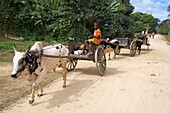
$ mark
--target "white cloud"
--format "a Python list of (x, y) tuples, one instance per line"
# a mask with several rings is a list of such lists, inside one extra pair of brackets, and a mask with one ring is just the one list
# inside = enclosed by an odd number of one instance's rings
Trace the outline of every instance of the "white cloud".
[(131, 4), (135, 7), (134, 12), (141, 12), (151, 14), (156, 18), (159, 18), (161, 21), (166, 19), (168, 18), (168, 14), (167, 9), (168, 5), (170, 5), (170, 4), (169, 2), (165, 0), (164, 1), (158, 0), (153, 1), (155, 0), (131, 0)]
[(150, 0), (143, 0), (143, 3), (149, 5), (147, 4), (151, 4), (154, 3)]

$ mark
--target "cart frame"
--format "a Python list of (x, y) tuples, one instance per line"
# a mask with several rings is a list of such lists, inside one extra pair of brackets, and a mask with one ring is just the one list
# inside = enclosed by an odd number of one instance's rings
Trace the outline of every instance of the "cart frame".
[(127, 38), (117, 38), (117, 39), (119, 42), (118, 48), (116, 53), (119, 54), (121, 50), (121, 48), (125, 48), (130, 50), (130, 56), (133, 56), (131, 57), (135, 56), (137, 47), (136, 42), (136, 40), (134, 40)]

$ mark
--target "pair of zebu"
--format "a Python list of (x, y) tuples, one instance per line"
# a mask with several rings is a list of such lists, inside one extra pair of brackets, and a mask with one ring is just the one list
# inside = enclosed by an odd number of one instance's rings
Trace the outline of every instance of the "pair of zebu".
[(42, 43), (41, 42), (37, 42), (30, 48), (24, 52), (21, 52), (17, 51), (16, 47), (14, 45), (14, 50), (15, 54), (13, 60), (14, 67), (10, 77), (17, 78), (21, 75), (26, 75), (28, 80), (33, 82), (32, 87), (32, 91), (30, 96), (29, 103), (31, 104), (33, 103), (35, 99), (35, 95), (36, 85), (39, 85), (39, 90), (38, 96), (42, 96), (43, 94), (42, 83), (41, 83), (43, 78), (47, 73), (47, 72), (55, 69), (58, 67), (63, 69), (63, 78), (64, 82), (63, 83), (63, 87), (66, 87), (66, 75), (67, 71), (73, 70), (76, 67), (78, 60), (87, 60), (95, 62), (97, 70), (100, 75), (104, 75), (106, 68), (106, 58), (105, 53), (109, 51), (109, 60), (111, 51), (114, 51), (114, 58), (116, 58), (116, 54), (119, 54), (121, 48), (126, 48), (130, 49), (130, 55), (133, 56), (135, 55), (137, 46), (137, 40), (130, 41), (132, 40), (128, 39), (121, 39), (113, 40), (103, 39), (99, 45), (90, 44), (93, 54), (91, 57), (86, 57), (86, 55), (78, 55), (74, 54), (75, 48), (76, 48), (76, 44), (72, 41), (69, 42), (67, 47), (61, 44), (52, 45), (44, 47)]

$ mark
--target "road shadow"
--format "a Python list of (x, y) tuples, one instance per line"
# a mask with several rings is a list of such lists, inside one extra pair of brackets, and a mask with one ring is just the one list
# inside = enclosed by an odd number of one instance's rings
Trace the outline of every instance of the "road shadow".
[[(75, 69), (74, 73), (76, 72), (80, 72), (79, 74), (72, 79), (66, 80), (69, 81), (70, 81), (66, 88), (52, 92), (46, 93), (43, 96), (44, 99), (46, 95), (52, 95), (52, 98), (45, 101), (37, 102), (33, 103), (32, 106), (36, 106), (40, 104), (42, 104), (47, 102), (50, 104), (47, 107), (47, 109), (51, 109), (55, 107), (59, 107), (66, 103), (70, 103), (72, 102), (79, 101), (79, 98), (77, 97), (81, 97), (82, 94), (87, 90), (95, 83), (100, 80), (101, 80), (101, 77), (115, 76), (118, 74), (123, 73), (125, 73), (125, 71), (120, 71), (116, 68), (112, 68), (108, 67), (104, 76), (100, 76), (97, 72), (97, 69), (94, 67), (85, 69), (85, 68), (80, 69), (82, 68)], [(76, 78), (82, 74), (86, 76), (98, 76), (97, 78), (89, 80), (77, 80)]]
[(80, 97), (84, 91), (85, 92), (89, 87), (90, 89), (90, 86), (94, 84), (97, 81), (89, 80), (78, 80), (72, 79), (67, 88), (63, 89), (64, 90), (56, 91), (53, 95), (53, 96), (49, 101), (48, 99), (49, 106), (48, 104), (47, 109), (50, 109), (56, 107), (56, 106), (59, 107), (64, 104), (66, 103), (70, 103), (75, 101), (79, 101), (77, 97)]
[(135, 56), (143, 55), (144, 54), (149, 54), (147, 53), (151, 52), (155, 50), (151, 49), (148, 50), (144, 48), (143, 49), (142, 47), (141, 52), (139, 55), (137, 51)]
[(47, 103), (48, 101), (49, 105), (48, 104), (47, 109), (51, 109), (55, 107), (59, 107), (64, 104), (66, 103), (70, 103), (74, 101), (80, 101), (76, 98), (70, 98), (73, 97), (77, 97), (81, 96), (83, 92), (84, 92), (92, 85), (97, 81), (98, 81), (100, 77), (96, 80), (95, 81), (93, 80), (77, 80), (75, 79), (76, 77), (74, 79), (70, 80), (70, 82), (67, 86), (66, 88), (56, 91), (47, 93), (46, 92), (43, 96), (44, 99), (46, 95), (52, 95), (52, 98), (48, 100), (44, 101), (38, 102), (33, 103), (32, 106), (36, 106), (40, 104)]
[(124, 59), (126, 58), (126, 56), (116, 55), (116, 58), (115, 59), (111, 57), (111, 59), (109, 60), (107, 57), (106, 60), (109, 61), (111, 61)]
[(152, 49), (147, 50), (147, 48), (142, 48), (141, 51), (148, 51), (146, 52), (155, 51)]
[(131, 53), (121, 53), (118, 55), (122, 56), (131, 57), (130, 54)]
[(117, 76), (119, 74), (126, 73), (126, 71), (121, 71), (117, 68), (108, 68), (106, 71), (105, 75), (103, 77), (113, 76)]

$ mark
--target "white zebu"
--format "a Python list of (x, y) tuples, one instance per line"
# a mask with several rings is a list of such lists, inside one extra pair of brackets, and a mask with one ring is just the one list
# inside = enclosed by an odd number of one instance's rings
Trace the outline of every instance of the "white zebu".
[(43, 78), (47, 73), (47, 72), (56, 68), (57, 67), (61, 67), (63, 70), (63, 81), (64, 79), (63, 87), (66, 87), (66, 75), (67, 71), (66, 67), (68, 58), (54, 58), (44, 57), (40, 55), (42, 54), (60, 56), (68, 56), (69, 52), (67, 48), (63, 45), (60, 44), (47, 46), (43, 48), (43, 46), (41, 42), (36, 42), (32, 47), (24, 52), (18, 52), (16, 49), (16, 47), (14, 47), (15, 56), (14, 56), (13, 61), (14, 67), (10, 77), (17, 78), (21, 75), (27, 75), (28, 79), (28, 80), (33, 82), (32, 88), (32, 92), (30, 96), (29, 103), (31, 104), (34, 102), (36, 85), (39, 84), (40, 90), (38, 94), (38, 96), (42, 96), (43, 95), (43, 91), (41, 82)]

